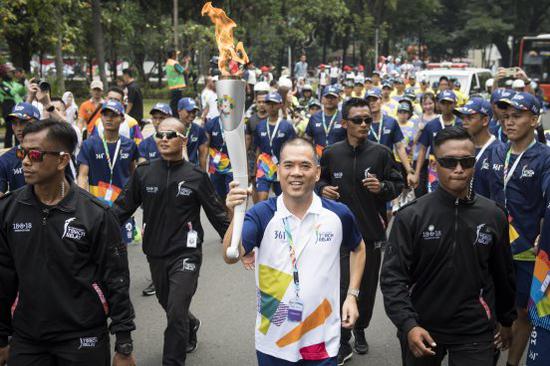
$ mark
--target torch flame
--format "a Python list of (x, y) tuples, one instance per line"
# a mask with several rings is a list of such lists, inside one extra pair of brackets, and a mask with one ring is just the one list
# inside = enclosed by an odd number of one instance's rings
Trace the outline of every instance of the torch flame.
[(215, 26), (215, 37), (219, 52), (219, 56), (218, 65), (222, 75), (226, 76), (231, 75), (230, 69), (234, 69), (230, 65), (236, 63), (241, 64), (245, 64), (249, 62), (247, 54), (241, 41), (235, 47), (234, 43), (233, 30), (237, 25), (233, 20), (229, 18), (223, 10), (218, 8), (213, 7), (211, 2), (207, 2), (203, 7), (201, 12), (201, 16), (208, 15)]

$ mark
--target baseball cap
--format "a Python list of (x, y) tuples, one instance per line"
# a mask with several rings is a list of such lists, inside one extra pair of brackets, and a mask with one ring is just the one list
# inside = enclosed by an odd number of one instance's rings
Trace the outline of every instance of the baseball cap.
[(363, 76), (359, 75), (355, 77), (354, 82), (355, 84), (359, 84), (363, 85), (365, 81), (365, 78)]
[(487, 87), (485, 88), (492, 87), (494, 83), (494, 79), (492, 78), (488, 79), (485, 83), (485, 87)]
[(398, 106), (397, 110), (398, 112), (403, 111), (405, 111), (409, 113), (412, 113), (412, 107), (410, 103), (406, 101), (402, 101)]
[(304, 84), (302, 88), (302, 91), (307, 90), (311, 91), (313, 90), (311, 84)]
[(365, 76), (365, 82), (372, 82), (372, 78), (367, 76), (366, 78)]
[(90, 89), (99, 89), (103, 91), (104, 89), (104, 87), (102, 81), (98, 80), (93, 80), (90, 85)]
[(322, 94), (323, 97), (330, 95), (337, 97), (340, 95), (339, 90), (336, 86), (332, 85), (325, 87)]
[(353, 79), (349, 80), (345, 80), (343, 83), (344, 88), (345, 87), (349, 87), (353, 88), (355, 84)]
[(524, 81), (520, 79), (515, 79), (512, 84), (512, 88), (523, 88), (525, 87), (525, 83)]
[(394, 84), (404, 84), (404, 82), (402, 78), (398, 77), (397, 77), (395, 78), (394, 79)]
[(291, 89), (292, 87), (292, 82), (289, 78), (285, 77), (281, 77), (278, 82), (279, 89), (280, 88), (284, 88)]
[(455, 80), (454, 82), (454, 86), (459, 87), (461, 87), (461, 84), (459, 80)]
[(276, 103), (278, 104), (283, 102), (282, 98), (280, 94), (276, 92), (271, 92), (266, 96), (265, 101), (267, 103), (271, 102), (272, 103)]
[(490, 101), (492, 104), (497, 103), (504, 99), (510, 99), (514, 96), (516, 92), (515, 91), (511, 89), (507, 89), (499, 88), (492, 92), (491, 96)]
[(316, 106), (320, 108), (322, 107), (321, 104), (318, 99), (313, 98), (308, 102), (307, 107), (310, 108), (314, 106)]
[(469, 100), (464, 106), (459, 108), (455, 108), (454, 113), (464, 115), (472, 115), (477, 113), (482, 114), (489, 116), (492, 115), (491, 111), (492, 111), (490, 103), (484, 99), (480, 97), (474, 97)]
[(170, 106), (168, 104), (164, 103), (156, 103), (152, 108), (150, 112), (150, 114), (151, 114), (156, 111), (160, 112), (167, 115), (172, 115), (172, 111)]
[(270, 71), (270, 68), (267, 66), (263, 66), (260, 68), (261, 72), (266, 72)]
[(452, 91), (448, 90), (444, 90), (438, 94), (437, 99), (439, 102), (444, 101), (456, 102), (456, 94)]
[(383, 81), (382, 88), (388, 88), (393, 89), (393, 86), (391, 82), (389, 81), (385, 81), (384, 83)]
[(8, 116), (8, 120), (17, 119), (23, 120), (27, 121), (33, 119), (40, 120), (40, 113), (37, 107), (29, 103), (25, 102), (17, 103), (13, 108), (11, 112)]
[(110, 100), (103, 104), (102, 111), (101, 109), (102, 113), (107, 110), (110, 110), (116, 113), (121, 116), (123, 116), (125, 112), (124, 106), (119, 102), (114, 100)]
[(381, 99), (381, 90), (378, 88), (373, 88), (368, 90), (365, 96), (365, 99), (367, 99), (371, 97), (379, 99)]
[(267, 94), (270, 90), (270, 87), (268, 83), (263, 81), (259, 82), (257, 82), (254, 87), (254, 92), (267, 92)]
[(541, 106), (540, 102), (536, 97), (529, 93), (525, 92), (518, 92), (510, 99), (502, 99), (497, 103), (509, 105), (518, 110), (525, 111), (529, 111), (535, 115), (539, 115), (541, 110)]
[(404, 92), (404, 97), (411, 100), (415, 100), (416, 98), (416, 92), (414, 88), (406, 88)]
[(372, 73), (373, 76), (376, 75), (380, 76), (381, 75), (380, 71), (374, 70)]
[(196, 103), (194, 99), (188, 97), (184, 97), (179, 100), (178, 105), (178, 111), (184, 110), (184, 109), (189, 112), (193, 111), (194, 110), (199, 110), (199, 108)]

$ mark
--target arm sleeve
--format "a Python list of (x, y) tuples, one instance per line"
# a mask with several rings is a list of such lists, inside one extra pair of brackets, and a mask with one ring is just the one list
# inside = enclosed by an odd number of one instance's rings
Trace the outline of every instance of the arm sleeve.
[(320, 178), (318, 182), (316, 184), (316, 188), (318, 193), (321, 194), (323, 188), (331, 184), (330, 171), (330, 167), (329, 163), (330, 157), (330, 153), (326, 150), (325, 150), (322, 155), (320, 160), (321, 172)]
[(542, 171), (542, 189), (544, 197), (546, 204), (547, 208), (550, 201), (550, 155), (547, 155), (547, 156), (544, 163), (544, 167)]
[(141, 204), (142, 203), (141, 186), (139, 174), (140, 168), (138, 167), (134, 172), (114, 203), (112, 209), (113, 214), (116, 216), (121, 224), (127, 221), (134, 213)]
[(496, 316), (498, 321), (505, 327), (510, 327), (517, 316), (515, 300), (516, 296), (516, 282), (514, 272), (513, 260), (510, 247), (509, 236), (509, 225), (505, 214), (501, 210), (499, 220), (502, 224), (500, 231), (496, 236), (496, 242), (492, 249), (489, 266), (492, 276), (495, 289)]
[[(136, 161), (139, 159), (140, 155), (139, 151), (138, 150), (138, 146), (134, 141), (132, 144), (131, 153), (131, 157), (130, 157), (132, 161)], [(141, 132), (139, 132), (139, 128), (138, 126), (137, 131), (138, 131), (140, 136), (141, 136)], [(134, 136), (134, 138), (142, 138), (140, 137)]]
[(420, 136), (418, 142), (427, 148), (430, 147), (431, 144), (430, 143), (431, 129), (427, 124), (422, 131)]
[(256, 126), (256, 130), (254, 131), (253, 140), (253, 144), (255, 148), (259, 148), (261, 144), (261, 140), (260, 135), (259, 126), (260, 125)]
[(1, 159), (0, 162), (0, 191), (1, 193), (5, 193), (8, 189), (8, 183), (9, 179), (8, 178), (7, 169), (3, 161)]
[(89, 117), (86, 112), (86, 108), (85, 107), (86, 103), (82, 103), (78, 111), (78, 117), (82, 119), (87, 120)]
[(410, 286), (412, 281), (411, 276), (413, 260), (414, 237), (409, 225), (413, 224), (413, 220), (403, 218), (403, 212), (399, 212), (396, 217), (389, 238), (384, 257), (380, 280), (380, 285), (384, 300), (385, 309), (388, 316), (398, 329), (406, 335), (414, 327), (418, 325), (419, 318), (410, 298), (409, 293)]
[(393, 144), (394, 144), (398, 143), (404, 140), (404, 136), (402, 132), (401, 128), (397, 122), (397, 120), (394, 125), (393, 142), (392, 140)]
[(359, 231), (355, 217), (347, 206), (343, 205), (343, 212), (339, 215), (342, 223), (343, 232), (343, 236), (342, 245), (350, 251), (354, 251), (363, 239)]
[(109, 308), (109, 317), (112, 319), (109, 327), (111, 333), (117, 335), (117, 338), (130, 338), (130, 332), (135, 329), (134, 319), (135, 315), (129, 294), (129, 284), (130, 280), (126, 245), (122, 241), (119, 224), (112, 212), (106, 209), (95, 243), (96, 249), (95, 257), (99, 270), (101, 284), (103, 289), (105, 289), (105, 298)]
[(175, 63), (177, 64), (174, 64), (174, 68), (177, 73), (182, 74), (186, 71), (185, 70), (179, 63)]
[(392, 153), (388, 150), (385, 155), (384, 159), (386, 162), (384, 165), (384, 175), (382, 179), (385, 185), (384, 189), (380, 193), (380, 197), (385, 201), (389, 201), (397, 197), (402, 191), (404, 187), (404, 180), (400, 170), (396, 162)]
[(296, 137), (296, 131), (292, 123), (288, 122), (289, 126), (288, 131), (288, 135), (287, 139), (289, 140)]
[(198, 137), (198, 146), (200, 146), (204, 144), (208, 141), (206, 134), (206, 132), (204, 128), (200, 127)]
[(148, 158), (147, 154), (146, 145), (148, 143), (141, 143), (138, 147), (138, 152), (139, 157), (146, 159)]
[(201, 204), (210, 222), (222, 239), (229, 226), (230, 222), (224, 205), (215, 190), (211, 181), (206, 173), (203, 173), (203, 178), (198, 193)]
[(12, 318), (11, 309), (17, 295), (18, 284), (18, 280), (13, 259), (4, 228), (0, 229), (0, 347), (5, 347), (8, 343), (8, 338), (12, 333), (12, 327), (11, 320)]
[(305, 134), (310, 137), (313, 138), (314, 136), (313, 126), (315, 122), (313, 120), (313, 115), (309, 120), (305, 130)]
[(127, 88), (128, 92), (128, 102), (134, 104), (136, 103), (136, 99), (138, 98), (138, 94), (136, 88), (134, 87), (129, 87), (131, 88)]
[(246, 254), (250, 253), (254, 248), (260, 246), (263, 235), (264, 228), (262, 228), (261, 221), (258, 216), (256, 210), (255, 206), (245, 214), (242, 235), (242, 245)]
[(77, 163), (82, 164), (90, 166), (89, 162), (90, 158), (90, 140), (87, 140), (83, 142), (82, 146), (77, 158)]

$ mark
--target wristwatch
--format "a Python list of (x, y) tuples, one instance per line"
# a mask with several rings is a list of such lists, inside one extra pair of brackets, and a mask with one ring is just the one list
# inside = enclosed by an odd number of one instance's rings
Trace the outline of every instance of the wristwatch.
[(360, 292), (360, 290), (359, 289), (349, 289), (347, 293), (349, 295), (354, 296), (357, 300)]
[(133, 343), (129, 342), (131, 343), (124, 343), (116, 344), (115, 347), (115, 352), (116, 352), (125, 356), (129, 356), (133, 351)]

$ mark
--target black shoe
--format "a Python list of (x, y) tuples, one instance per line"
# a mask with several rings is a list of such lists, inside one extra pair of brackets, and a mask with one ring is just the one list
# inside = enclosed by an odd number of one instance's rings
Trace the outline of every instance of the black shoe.
[(156, 290), (153, 282), (151, 282), (149, 286), (142, 291), (143, 296), (152, 296), (156, 294)]
[(353, 330), (354, 338), (354, 349), (356, 353), (361, 354), (367, 354), (369, 351), (369, 346), (366, 340), (364, 330)]
[(198, 345), (197, 334), (201, 324), (201, 322), (197, 317), (196, 322), (195, 322), (190, 330), (190, 335), (186, 349), (186, 353), (192, 353), (196, 350)]
[(338, 365), (339, 366), (340, 366), (344, 365), (347, 361), (351, 359), (353, 355), (353, 351), (350, 345), (347, 342), (343, 344), (340, 344), (340, 347), (337, 359)]

